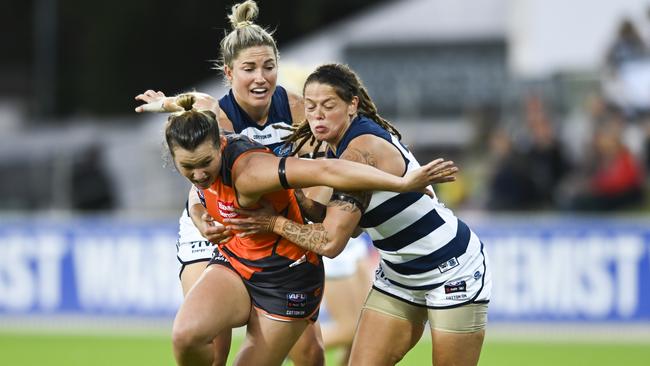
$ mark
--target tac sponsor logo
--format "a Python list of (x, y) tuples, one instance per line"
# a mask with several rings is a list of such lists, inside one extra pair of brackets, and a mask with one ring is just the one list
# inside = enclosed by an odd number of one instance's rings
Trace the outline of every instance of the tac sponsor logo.
[(446, 283), (444, 286), (445, 293), (447, 294), (459, 292), (465, 292), (466, 290), (466, 282), (463, 280), (459, 281), (455, 281)]
[(224, 218), (234, 218), (239, 216), (234, 210), (234, 202), (231, 201), (229, 202), (218, 200), (217, 203), (219, 214)]

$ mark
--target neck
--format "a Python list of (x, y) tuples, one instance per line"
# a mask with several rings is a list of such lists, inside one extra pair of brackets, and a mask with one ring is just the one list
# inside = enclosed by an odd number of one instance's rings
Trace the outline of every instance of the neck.
[(236, 102), (243, 111), (255, 122), (259, 125), (264, 125), (267, 121), (271, 104), (270, 103), (262, 107), (255, 107), (248, 104), (242, 101), (238, 97), (236, 93), (233, 93)]
[(351, 125), (353, 120), (358, 116), (355, 113), (350, 119), (350, 120), (345, 128), (340, 131), (342, 132), (332, 139), (327, 141), (325, 141), (328, 145), (331, 150), (336, 154), (337, 148), (340, 143), (345, 135), (349, 129)]

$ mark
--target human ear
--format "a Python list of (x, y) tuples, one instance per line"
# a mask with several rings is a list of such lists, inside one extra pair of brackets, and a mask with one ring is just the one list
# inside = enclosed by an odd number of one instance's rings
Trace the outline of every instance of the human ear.
[(228, 65), (224, 65), (224, 75), (229, 82), (232, 82), (232, 70)]

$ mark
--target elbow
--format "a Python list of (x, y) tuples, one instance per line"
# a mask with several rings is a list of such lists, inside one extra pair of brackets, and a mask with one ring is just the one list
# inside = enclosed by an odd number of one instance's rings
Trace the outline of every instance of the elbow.
[(327, 244), (325, 245), (321, 255), (326, 257), (332, 259), (339, 255), (343, 250), (344, 249), (347, 242), (348, 241), (337, 240), (339, 239), (335, 239), (327, 242)]

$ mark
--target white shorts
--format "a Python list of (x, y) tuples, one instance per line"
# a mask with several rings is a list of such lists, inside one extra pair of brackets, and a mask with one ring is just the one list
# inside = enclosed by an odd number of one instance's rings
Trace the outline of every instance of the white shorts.
[(440, 309), (451, 308), (471, 303), (488, 303), (491, 295), (491, 273), (488, 256), (483, 249), (483, 245), (473, 232), (466, 252), (457, 259), (459, 265), (441, 275), (444, 279), (438, 286), (432, 289), (420, 290), (408, 289), (391, 283), (385, 274), (381, 262), (376, 271), (373, 288), (385, 294), (415, 305), (422, 306), (432, 309)]
[(334, 258), (323, 257), (323, 261), (325, 269), (325, 277), (328, 279), (334, 279), (352, 276), (357, 270), (359, 261), (369, 256), (368, 248), (370, 241), (369, 236), (364, 232), (356, 238), (351, 238), (348, 242), (345, 248), (339, 255)]
[(193, 263), (203, 261), (209, 261), (212, 257), (215, 245), (211, 243), (206, 239), (200, 233), (189, 216), (186, 209), (185, 209), (179, 219), (179, 229), (177, 245), (177, 257), (180, 263), (184, 266)]

